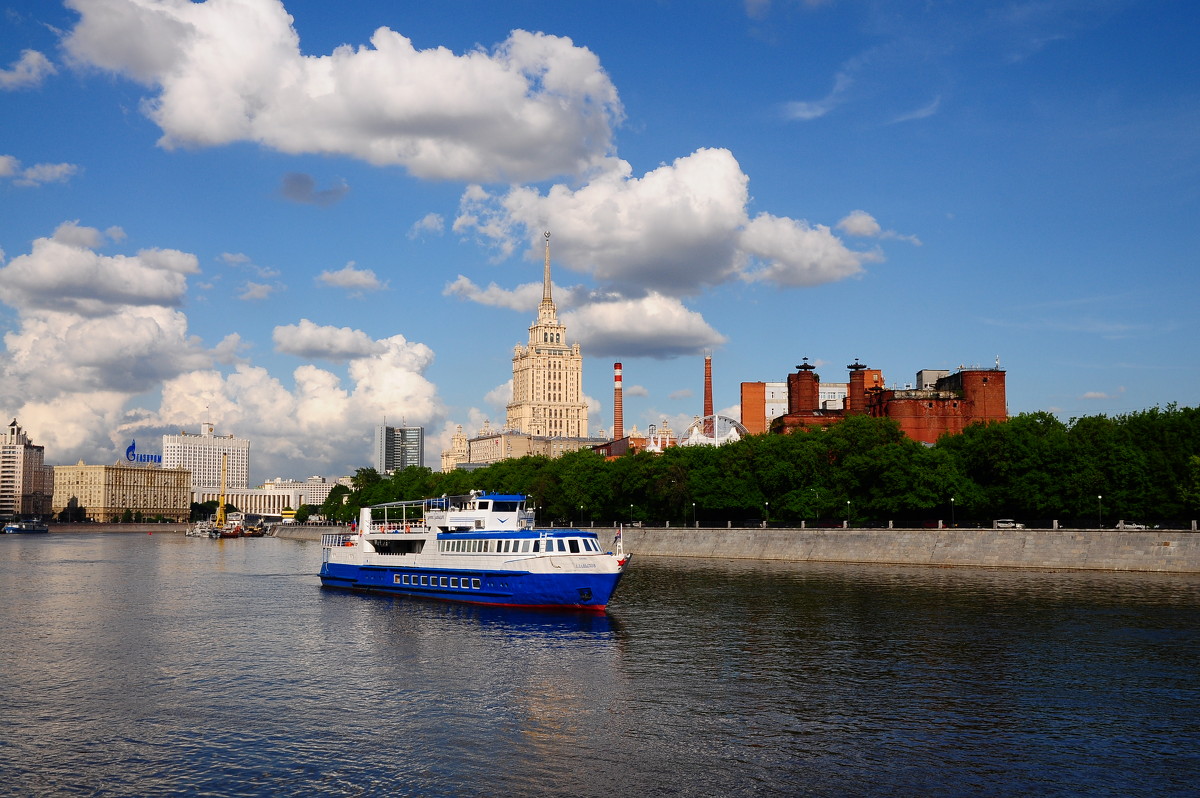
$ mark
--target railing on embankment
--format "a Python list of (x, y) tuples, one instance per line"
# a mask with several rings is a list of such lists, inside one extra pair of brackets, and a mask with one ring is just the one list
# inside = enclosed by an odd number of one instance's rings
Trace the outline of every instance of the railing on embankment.
[(633, 554), (684, 557), (949, 566), (1137, 571), (1200, 573), (1200, 533), (1177, 530), (1126, 531), (1122, 530), (960, 529), (801, 529), (653, 528), (627, 527), (622, 532), (624, 550)]

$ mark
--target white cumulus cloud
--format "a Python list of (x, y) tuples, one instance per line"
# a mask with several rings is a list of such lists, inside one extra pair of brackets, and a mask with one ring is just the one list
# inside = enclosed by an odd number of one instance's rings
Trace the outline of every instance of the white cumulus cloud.
[[(97, 251), (125, 238), (118, 226), (102, 231), (72, 221), (61, 224), (52, 236), (35, 240), (30, 250), (0, 268), (0, 300), (14, 308), (17, 321), (4, 336), (0, 360), (0, 407), (22, 424), (38, 444), (45, 446), (47, 463), (112, 462), (134, 436), (140, 440), (214, 421), (222, 434), (236, 433), (253, 439), (253, 470), (289, 476), (350, 473), (370, 461), (370, 431), (380, 418), (402, 416), (414, 424), (438, 424), (446, 416), (434, 386), (424, 375), (434, 356), (428, 347), (397, 336), (375, 341), (359, 330), (319, 326), (308, 320), (276, 328), (275, 339), (279, 351), (346, 363), (343, 375), (308, 364), (295, 368), (288, 384), (240, 356), (246, 347), (237, 333), (228, 334), (211, 350), (188, 331), (188, 317), (179, 309), (188, 276), (198, 272), (196, 256), (175, 250), (147, 249), (128, 256)], [(226, 262), (246, 268), (250, 259), (227, 253)], [(233, 370), (223, 374), (213, 363), (229, 364)], [(147, 397), (155, 397), (158, 407), (145, 407)]]
[(377, 291), (387, 288), (387, 283), (379, 280), (374, 271), (367, 269), (357, 269), (354, 262), (350, 261), (342, 269), (335, 271), (324, 271), (315, 279), (332, 286), (347, 289), (356, 294), (361, 294), (366, 291)]
[(495, 47), (456, 54), (444, 48), (416, 49), (410, 39), (385, 27), (377, 29), (367, 45), (343, 45), (326, 55), (301, 55), (299, 37), (281, 0), (194, 3), (153, 0), (69, 0), (81, 19), (63, 42), (72, 60), (126, 75), (157, 92), (144, 105), (149, 116), (163, 131), (162, 146), (212, 146), (250, 140), (286, 153), (344, 154), (378, 165), (402, 165), (417, 177), (484, 181), (533, 180), (590, 173), (610, 153), (613, 127), (623, 115), (617, 93), (595, 54), (567, 38), (517, 30)]
[(31, 253), (16, 257), (0, 271), (0, 301), (21, 309), (73, 313), (83, 316), (104, 316), (126, 306), (152, 306), (171, 307), (179, 305), (186, 289), (186, 275), (199, 272), (195, 255), (167, 249), (146, 249), (132, 256), (102, 254), (96, 250), (106, 242), (105, 234), (94, 228), (82, 226), (75, 222), (64, 222), (55, 232), (54, 237), (35, 239)]
[(278, 326), (274, 329), (273, 336), (276, 351), (306, 358), (319, 358), (334, 361), (348, 360), (377, 354), (385, 348), (364, 332), (347, 327), (321, 326), (307, 319), (302, 319), (298, 324)]
[(39, 163), (22, 169), (20, 160), (10, 155), (0, 155), (0, 178), (11, 178), (13, 185), (24, 187), (34, 187), (50, 183), (60, 183), (65, 182), (79, 172), (79, 166), (68, 163)]
[(20, 57), (6, 69), (0, 69), (0, 90), (13, 90), (36, 87), (41, 84), (45, 77), (56, 72), (56, 68), (44, 54), (35, 50), (27, 49), (22, 51)]
[(563, 315), (562, 320), (567, 327), (572, 340), (578, 339), (589, 356), (604, 357), (646, 357), (661, 358), (698, 353), (725, 343), (725, 337), (711, 327), (700, 314), (686, 308), (678, 299), (653, 293), (641, 298), (592, 303)]
[(784, 286), (813, 286), (861, 274), (863, 261), (883, 259), (881, 255), (850, 250), (824, 225), (811, 226), (805, 222), (763, 213), (746, 225), (742, 233), (740, 243), (744, 252), (767, 263), (762, 268), (745, 270), (742, 277), (750, 281), (765, 281)]

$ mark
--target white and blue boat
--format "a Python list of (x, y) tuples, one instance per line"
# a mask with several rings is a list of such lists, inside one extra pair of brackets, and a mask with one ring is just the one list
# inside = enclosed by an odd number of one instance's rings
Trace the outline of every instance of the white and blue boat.
[(16, 520), (8, 522), (2, 527), (3, 534), (30, 534), (49, 533), (48, 525), (39, 519), (31, 520)]
[(536, 528), (534, 515), (522, 495), (473, 492), (469, 495), (390, 503), (362, 508), (358, 522), (349, 533), (323, 534), (322, 585), (327, 587), (500, 606), (576, 608), (598, 610), (605, 609), (628, 563), (617, 531), (611, 552), (601, 545), (595, 530), (572, 528)]

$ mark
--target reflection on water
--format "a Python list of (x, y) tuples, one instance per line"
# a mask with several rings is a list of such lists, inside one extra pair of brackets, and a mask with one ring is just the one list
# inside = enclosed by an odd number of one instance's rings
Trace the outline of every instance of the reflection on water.
[(607, 614), (552, 612), (438, 603), (322, 590), (317, 579), (320, 546), (269, 539), (212, 541), (173, 535), (57, 535), (0, 540), (0, 665), (6, 677), (0, 736), (8, 781), (19, 794), (360, 795), (384, 792), (435, 795), (985, 794), (1186, 795), (1199, 768), (1200, 708), (1194, 683), (1200, 646), (1200, 578), (1158, 574), (1059, 573), (637, 558)]

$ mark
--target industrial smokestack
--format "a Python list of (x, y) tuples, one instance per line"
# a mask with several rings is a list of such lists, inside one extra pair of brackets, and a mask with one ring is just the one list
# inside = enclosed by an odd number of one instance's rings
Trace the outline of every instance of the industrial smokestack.
[(705, 360), (704, 383), (704, 405), (703, 410), (705, 435), (712, 437), (714, 433), (712, 420), (713, 412), (712, 383), (712, 372), (711, 355), (706, 355)]
[(618, 362), (614, 364), (614, 417), (613, 440), (619, 440), (624, 437), (623, 428), (623, 400), (622, 377), (622, 364)]

